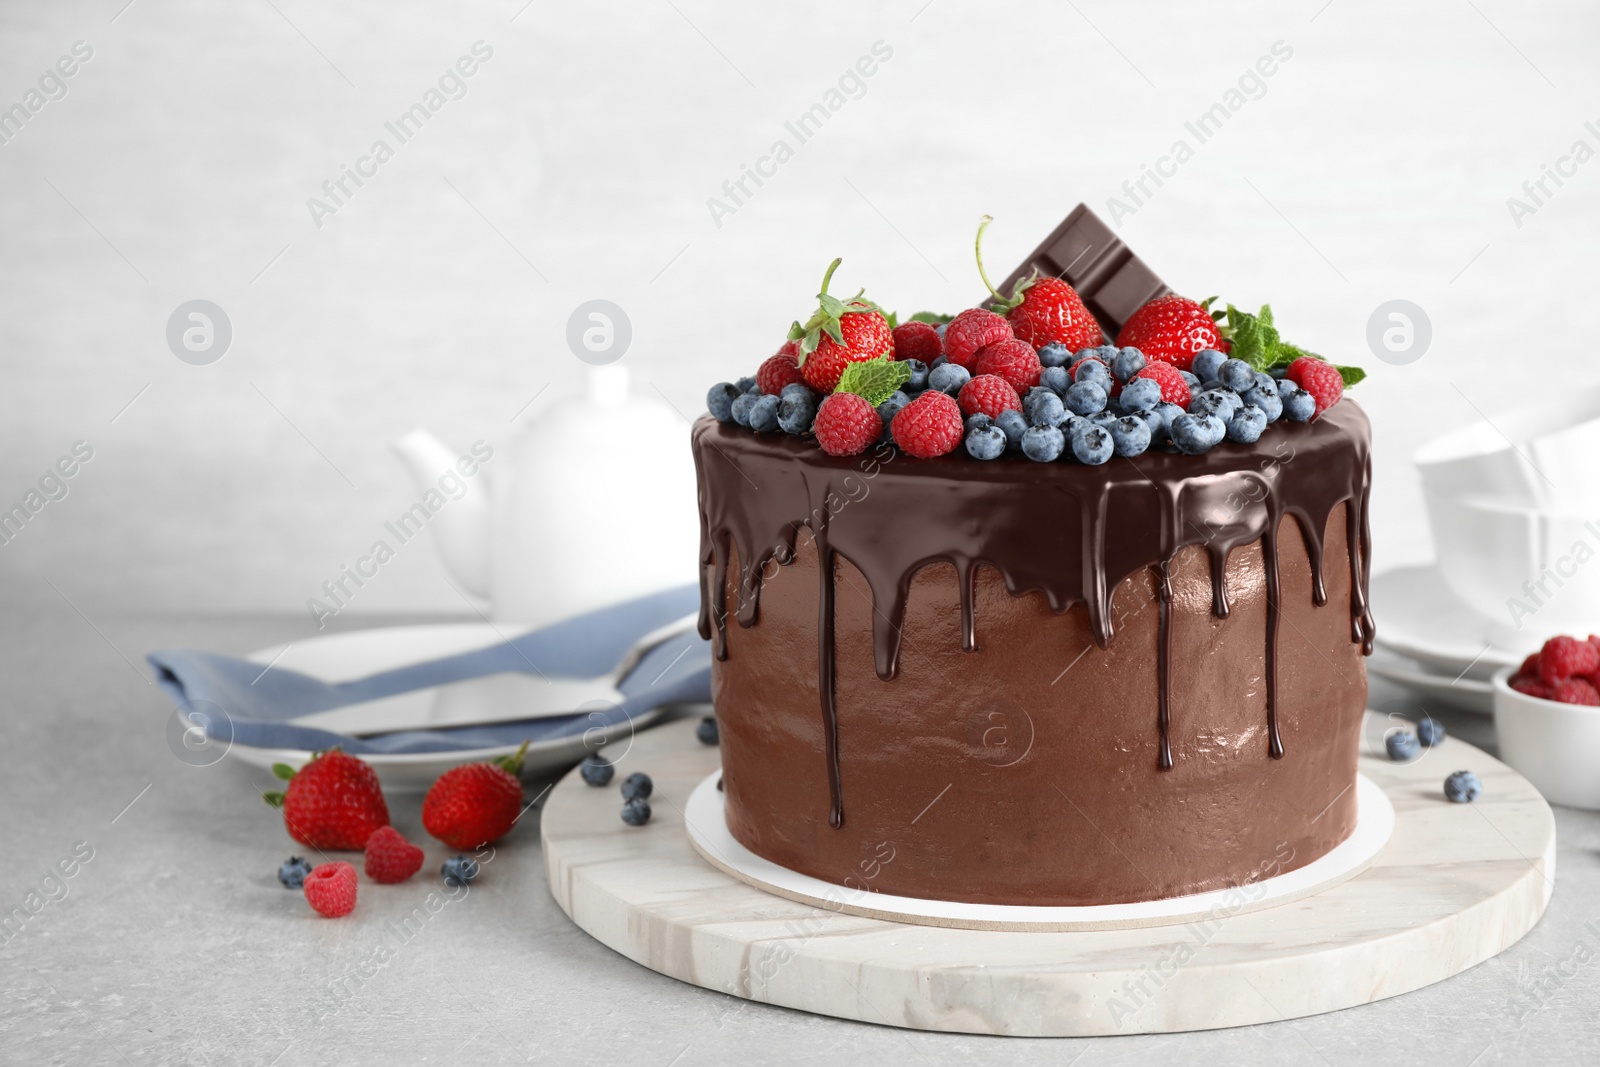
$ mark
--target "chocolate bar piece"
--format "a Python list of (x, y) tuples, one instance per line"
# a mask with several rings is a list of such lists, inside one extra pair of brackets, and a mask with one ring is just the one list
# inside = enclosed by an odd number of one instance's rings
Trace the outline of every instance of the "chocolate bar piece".
[(1042, 275), (1062, 278), (1075, 289), (1108, 336), (1114, 339), (1122, 324), (1145, 302), (1172, 291), (1085, 205), (1080, 203), (1034, 252), (998, 288), (1007, 295), (1015, 283), (1037, 269)]

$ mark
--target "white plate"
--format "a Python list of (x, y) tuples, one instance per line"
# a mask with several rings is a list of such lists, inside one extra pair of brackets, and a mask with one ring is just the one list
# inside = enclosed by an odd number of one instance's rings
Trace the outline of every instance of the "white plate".
[(1447, 681), (1465, 672), (1468, 678), (1485, 683), (1501, 666), (1518, 665), (1527, 654), (1537, 650), (1546, 634), (1529, 629), (1526, 647), (1512, 648), (1499, 646), (1491, 636), (1491, 623), (1467, 607), (1449, 590), (1435, 563), (1392, 570), (1372, 576), (1370, 587), (1373, 614), (1377, 623), (1376, 645), (1412, 659)]
[(1453, 677), (1433, 672), (1415, 662), (1378, 648), (1367, 661), (1368, 673), (1411, 690), (1424, 699), (1423, 708), (1429, 702), (1460, 710), (1488, 715), (1493, 713), (1493, 691), (1490, 683), (1468, 676)]
[[(477, 623), (464, 623), (380, 628), (311, 638), (253, 652), (246, 657), (251, 662), (285, 668), (334, 684), (421, 662), (489, 647), (528, 632), (529, 628)], [(406, 729), (423, 720), (433, 727), (480, 722), (506, 698), (506, 684), (459, 684), (411, 692), (358, 707), (360, 722), (352, 720), (349, 708), (304, 717), (303, 722), (349, 732), (377, 732), (384, 728), (379, 718), (389, 714)], [(372, 766), (386, 789), (399, 791), (426, 790), (443, 771), (465, 763), (485, 761), (515, 752), (516, 744), (482, 749), (432, 753), (362, 754), (360, 758)], [(604, 744), (627, 744), (633, 729), (653, 723), (662, 712), (658, 709), (634, 717), (631, 723), (530, 745), (524, 757), (524, 777), (532, 777), (569, 766)], [(227, 753), (251, 765), (269, 767), (278, 761), (298, 767), (310, 759), (309, 751), (294, 749), (264, 749), (233, 743)]]
[(780, 866), (749, 851), (727, 830), (723, 794), (717, 788), (721, 770), (712, 773), (696, 787), (683, 811), (690, 842), (706, 861), (735, 878), (784, 898), (840, 912), (903, 923), (971, 930), (1063, 931), (1110, 930), (1176, 925), (1207, 917), (1273, 907), (1317, 893), (1358, 874), (1370, 864), (1392, 836), (1396, 812), (1384, 791), (1364, 775), (1357, 777), (1358, 823), (1348, 838), (1320, 858), (1294, 870), (1239, 887), (1158, 900), (1119, 904), (1072, 906), (1034, 906), (979, 904), (914, 898), (845, 888)]

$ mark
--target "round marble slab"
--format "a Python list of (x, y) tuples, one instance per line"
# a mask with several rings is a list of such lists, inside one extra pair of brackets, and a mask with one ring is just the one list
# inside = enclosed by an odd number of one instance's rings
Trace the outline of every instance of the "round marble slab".
[(1358, 825), (1345, 841), (1312, 863), (1245, 886), (1152, 901), (1110, 905), (1053, 907), (992, 905), (921, 899), (838, 886), (772, 863), (748, 850), (727, 830), (719, 770), (711, 773), (694, 789), (682, 813), (691, 844), (705, 861), (744, 882), (790, 900), (848, 914), (957, 929), (1046, 932), (1167, 926), (1272, 907), (1320, 892), (1365, 870), (1388, 842), (1395, 823), (1395, 812), (1385, 793), (1365, 775), (1358, 776)]
[[(869, 918), (787, 899), (750, 886), (706, 862), (689, 842), (684, 813), (692, 792), (718, 765), (718, 751), (698, 744), (690, 720), (639, 733), (620, 773), (643, 770), (654, 778), (653, 820), (641, 829), (622, 824), (618, 790), (587, 787), (575, 771), (553, 789), (541, 816), (543, 847), (551, 894), (578, 926), (612, 949), (663, 974), (730, 995), (854, 1020), (931, 1030), (1019, 1036), (1079, 1036), (1195, 1030), (1252, 1024), (1332, 1011), (1407, 992), (1457, 974), (1509, 947), (1539, 921), (1553, 889), (1555, 836), (1551, 810), (1530, 783), (1485, 753), (1453, 738), (1407, 765), (1364, 754), (1360, 770), (1386, 794), (1396, 813), (1392, 839), (1364, 871), (1326, 890), (1269, 909), (1228, 911), (1179, 925), (1048, 933), (940, 928)], [(1482, 778), (1486, 793), (1474, 804), (1451, 804), (1442, 797), (1442, 779), (1455, 769), (1472, 769)]]

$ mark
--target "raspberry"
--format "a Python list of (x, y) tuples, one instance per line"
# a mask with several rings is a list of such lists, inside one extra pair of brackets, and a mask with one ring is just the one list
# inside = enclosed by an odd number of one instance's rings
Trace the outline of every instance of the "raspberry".
[(1547, 697), (1547, 699), (1563, 703), (1588, 706), (1600, 706), (1600, 692), (1589, 681), (1579, 678), (1571, 678), (1554, 687)]
[(419, 870), (424, 860), (424, 854), (421, 848), (409, 842), (390, 825), (374, 831), (366, 844), (364, 869), (367, 876), (377, 883), (392, 884), (406, 881)]
[(779, 395), (784, 387), (803, 380), (797, 361), (795, 351), (797, 347), (796, 342), (787, 342), (778, 352), (763, 362), (755, 375), (758, 386), (765, 395)]
[(1190, 388), (1177, 367), (1171, 363), (1161, 360), (1152, 360), (1133, 377), (1154, 380), (1161, 388), (1161, 401), (1175, 404), (1182, 408), (1187, 409), (1192, 399)]
[(1021, 412), (1022, 408), (1017, 391), (1003, 378), (993, 374), (981, 374), (970, 379), (960, 390), (957, 398), (962, 413), (968, 416), (980, 413), (996, 420), (1003, 411), (1009, 410)]
[(1549, 699), (1552, 691), (1542, 684), (1535, 675), (1524, 675), (1520, 674), (1511, 678), (1508, 684), (1514, 690), (1525, 695), (1542, 699)]
[(327, 917), (341, 917), (350, 913), (355, 906), (357, 895), (357, 876), (353, 866), (345, 862), (332, 862), (317, 866), (304, 880), (303, 891), (308, 903), (320, 914)]
[(1600, 669), (1600, 654), (1592, 644), (1563, 635), (1547, 640), (1539, 653), (1538, 672), (1541, 681), (1547, 686), (1553, 687), (1576, 675), (1589, 675)]
[(955, 399), (942, 392), (929, 390), (911, 402), (896, 415), (891, 424), (891, 430), (895, 443), (907, 453), (918, 458), (933, 458), (951, 452), (960, 444), (964, 427), (961, 411)]
[(882, 432), (882, 421), (873, 406), (861, 395), (846, 392), (830, 394), (821, 401), (812, 429), (820, 447), (829, 455), (844, 456), (859, 454), (872, 444)]
[(894, 358), (901, 361), (915, 359), (927, 364), (938, 358), (942, 352), (942, 342), (935, 327), (925, 322), (910, 321), (893, 329)]
[(943, 352), (953, 364), (970, 369), (978, 350), (988, 345), (1012, 339), (1014, 335), (1010, 324), (1001, 316), (985, 309), (974, 308), (960, 313), (946, 327), (943, 339)]
[(1537, 677), (1538, 673), (1539, 653), (1535, 652), (1527, 656), (1516, 673), (1516, 676)]
[(972, 370), (975, 376), (995, 375), (1005, 380), (1020, 395), (1040, 383), (1042, 366), (1034, 349), (1024, 341), (1009, 340), (988, 345), (977, 353)]
[(1290, 363), (1285, 376), (1295, 382), (1312, 395), (1316, 403), (1316, 417), (1341, 400), (1343, 391), (1343, 380), (1338, 370), (1331, 364), (1317, 357), (1303, 356)]

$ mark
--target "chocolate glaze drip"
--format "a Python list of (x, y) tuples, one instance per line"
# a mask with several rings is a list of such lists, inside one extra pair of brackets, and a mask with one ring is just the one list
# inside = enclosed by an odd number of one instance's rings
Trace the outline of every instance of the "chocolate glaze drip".
[(1282, 758), (1276, 701), (1279, 597), (1277, 540), (1284, 517), (1292, 516), (1301, 530), (1313, 574), (1313, 601), (1325, 605), (1322, 537), (1333, 508), (1344, 503), (1351, 547), (1351, 638), (1370, 654), (1374, 629), (1368, 604), (1370, 427), (1360, 407), (1346, 398), (1309, 425), (1279, 422), (1255, 446), (1224, 444), (1199, 457), (1154, 453), (1093, 468), (1070, 463), (1038, 464), (1011, 458), (985, 463), (958, 453), (928, 461), (906, 457), (887, 447), (855, 457), (830, 457), (806, 439), (759, 435), (703, 417), (693, 428), (701, 516), (701, 631), (719, 659), (727, 659), (728, 569), (735, 554), (739, 564), (735, 617), (742, 628), (756, 624), (763, 576), (792, 560), (800, 530), (810, 530), (822, 564), (818, 627), (819, 688), (830, 791), (830, 825), (844, 821), (834, 670), (834, 611), (837, 555), (849, 560), (866, 580), (874, 606), (874, 659), (878, 677), (892, 680), (899, 667), (901, 627), (913, 574), (923, 566), (948, 561), (960, 576), (963, 649), (979, 648), (972, 584), (979, 563), (998, 569), (1011, 595), (1040, 591), (1057, 614), (1084, 602), (1096, 644), (1105, 649), (1116, 634), (1109, 603), (1116, 586), (1133, 573), (1155, 567), (1160, 601), (1160, 698), (1156, 712), (1163, 770), (1171, 767), (1169, 687), (1170, 562), (1187, 545), (1205, 545), (1212, 564), (1214, 613), (1228, 616), (1223, 566), (1233, 549), (1260, 540), (1266, 573), (1268, 624), (1264, 639), (1270, 757)]

